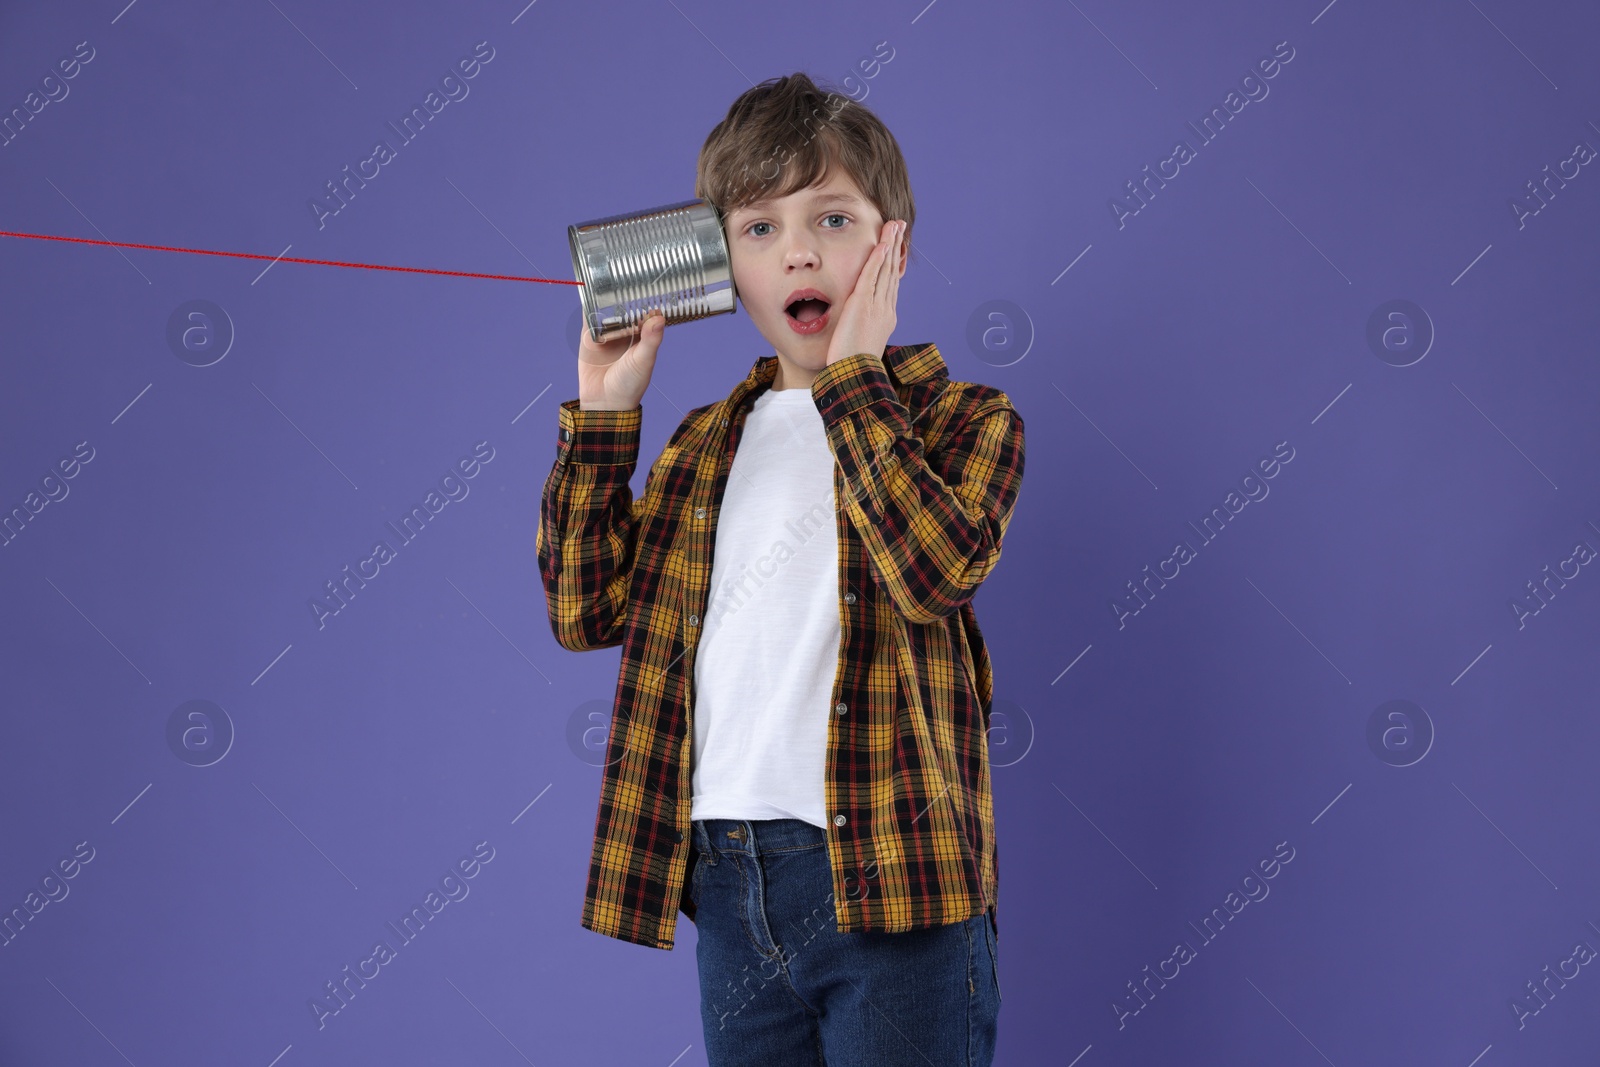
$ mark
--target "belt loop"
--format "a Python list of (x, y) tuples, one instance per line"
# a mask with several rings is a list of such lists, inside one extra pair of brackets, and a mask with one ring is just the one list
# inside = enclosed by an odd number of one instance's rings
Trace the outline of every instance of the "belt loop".
[(716, 843), (712, 838), (711, 831), (705, 821), (696, 821), (692, 824), (697, 828), (697, 846), (702, 838), (705, 842), (705, 848), (700, 851), (701, 856), (709, 866), (715, 866), (719, 862), (720, 854)]

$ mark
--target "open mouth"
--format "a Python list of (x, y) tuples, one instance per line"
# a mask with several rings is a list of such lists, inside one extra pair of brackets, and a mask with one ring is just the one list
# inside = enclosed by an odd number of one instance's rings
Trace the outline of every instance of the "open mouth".
[(796, 301), (786, 308), (786, 313), (791, 317), (802, 323), (810, 322), (820, 318), (827, 311), (830, 306), (826, 301), (814, 298), (808, 298)]
[(831, 305), (829, 301), (813, 290), (791, 301), (785, 308), (785, 313), (791, 327), (796, 333), (809, 334), (818, 332), (826, 326)]

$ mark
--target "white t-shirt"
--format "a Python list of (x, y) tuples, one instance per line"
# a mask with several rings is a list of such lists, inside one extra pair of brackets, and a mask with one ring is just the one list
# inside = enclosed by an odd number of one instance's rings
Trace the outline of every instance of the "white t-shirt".
[(819, 412), (809, 389), (794, 388), (760, 393), (747, 414), (717, 518), (710, 593), (696, 657), (691, 818), (765, 819), (794, 818), (825, 827), (825, 758), (840, 635), (837, 537), (833, 485), (835, 463)]

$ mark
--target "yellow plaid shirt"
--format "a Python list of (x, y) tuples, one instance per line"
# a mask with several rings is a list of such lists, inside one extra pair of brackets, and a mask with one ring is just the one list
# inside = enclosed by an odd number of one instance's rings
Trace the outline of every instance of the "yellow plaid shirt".
[[(834, 457), (841, 639), (829, 716), (824, 793), (837, 930), (897, 932), (958, 922), (987, 910), (996, 924), (998, 869), (987, 740), (992, 688), (990, 661), (970, 600), (996, 564), (1017, 497), (1024, 464), (1023, 423), (1004, 392), (951, 379), (936, 346), (922, 343), (852, 356), (826, 367), (811, 386)], [(693, 842), (690, 834), (693, 683), (697, 641), (706, 612), (719, 507), (748, 406), (774, 379), (778, 360), (765, 356), (723, 401), (690, 412), (670, 438), (636, 501), (628, 485), (638, 458), (641, 411), (583, 411), (575, 400), (562, 404), (556, 462), (543, 490), (536, 550), (553, 631), (561, 646), (574, 651), (621, 645), (622, 657), (603, 771), (582, 925), (599, 933), (655, 948), (673, 948), (678, 911), (695, 918), (685, 884)]]

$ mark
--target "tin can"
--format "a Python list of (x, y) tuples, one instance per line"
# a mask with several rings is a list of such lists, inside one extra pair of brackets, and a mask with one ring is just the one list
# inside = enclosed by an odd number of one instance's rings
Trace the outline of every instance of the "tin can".
[(596, 344), (633, 333), (652, 309), (662, 309), (669, 325), (736, 311), (736, 296), (725, 232), (718, 211), (702, 198), (628, 214), (611, 216), (569, 226), (569, 243), (586, 326)]

